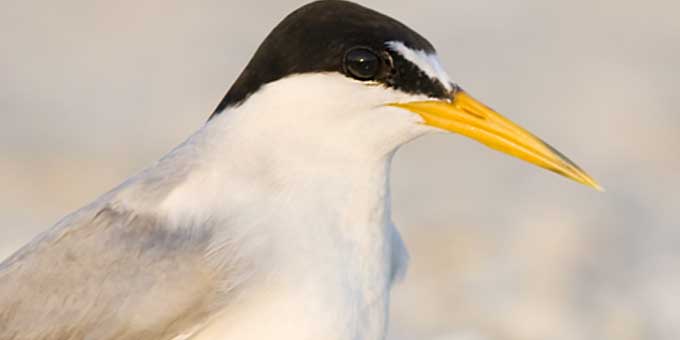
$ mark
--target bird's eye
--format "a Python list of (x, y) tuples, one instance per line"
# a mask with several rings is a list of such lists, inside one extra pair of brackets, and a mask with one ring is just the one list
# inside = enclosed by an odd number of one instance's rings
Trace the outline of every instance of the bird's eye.
[(382, 64), (381, 60), (374, 52), (369, 49), (359, 47), (361, 48), (354, 48), (346, 53), (344, 61), (344, 66), (347, 73), (351, 76), (359, 80), (373, 80), (380, 73)]

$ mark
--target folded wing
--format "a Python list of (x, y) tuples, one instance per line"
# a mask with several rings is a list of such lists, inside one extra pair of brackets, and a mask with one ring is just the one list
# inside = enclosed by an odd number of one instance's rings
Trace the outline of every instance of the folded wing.
[(224, 287), (228, 286), (228, 270), (212, 263), (207, 255), (213, 230), (205, 226), (179, 226), (167, 227), (162, 220), (152, 216), (117, 209), (107, 206), (88, 208), (69, 218), (0, 264), (0, 340), (77, 339), (120, 340), (145, 339), (150, 340), (171, 339), (193, 332), (219, 309), (227, 294)]

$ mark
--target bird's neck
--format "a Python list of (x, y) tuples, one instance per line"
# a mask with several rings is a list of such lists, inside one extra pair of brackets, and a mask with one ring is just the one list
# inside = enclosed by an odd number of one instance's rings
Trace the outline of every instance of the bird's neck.
[[(161, 209), (178, 221), (191, 221), (190, 225), (201, 225), (201, 221), (213, 221), (218, 235), (216, 249), (230, 249), (227, 255), (235, 253), (257, 271), (251, 276), (271, 278), (266, 280), (249, 279), (255, 286), (267, 281), (275, 286), (265, 288), (277, 292), (281, 306), (277, 307), (271, 300), (248, 302), (254, 304), (265, 303), (275, 309), (272, 314), (308, 315), (310, 311), (315, 311), (314, 325), (309, 330), (319, 332), (317, 338), (328, 338), (327, 331), (333, 329), (340, 339), (361, 339), (357, 332), (374, 334), (379, 339), (384, 332), (389, 289), (396, 274), (404, 264), (405, 254), (400, 238), (390, 221), (389, 172), (393, 152), (372, 156), (350, 150), (328, 150), (326, 145), (280, 134), (259, 133), (250, 126), (233, 124), (216, 125), (209, 124), (166, 160), (184, 162), (190, 168), (184, 180), (164, 199)], [(290, 319), (286, 322), (297, 323), (301, 320)], [(304, 294), (310, 299), (299, 299)], [(276, 322), (284, 322), (285, 316)], [(290, 311), (299, 307), (300, 311)]]
[[(320, 261), (319, 265), (334, 263), (339, 267), (347, 267), (340, 264), (355, 259), (365, 265), (373, 266), (372, 273), (388, 278), (393, 277), (393, 241), (399, 238), (390, 221), (389, 169), (394, 150), (385, 148), (386, 152), (364, 152), (362, 147), (350, 143), (325, 142), (321, 136), (303, 136), (259, 128), (255, 121), (236, 112), (231, 116), (217, 117), (166, 159), (185, 163), (171, 168), (190, 168), (182, 182), (163, 201), (161, 209), (181, 224), (195, 225), (206, 219), (237, 225), (244, 238), (257, 233), (259, 245), (267, 248), (266, 253), (273, 258), (285, 259), (287, 266), (299, 261), (299, 269), (307, 269), (311, 260)], [(260, 249), (245, 249), (256, 253)], [(225, 229), (228, 234), (234, 229)], [(382, 284), (390, 283), (381, 279)]]

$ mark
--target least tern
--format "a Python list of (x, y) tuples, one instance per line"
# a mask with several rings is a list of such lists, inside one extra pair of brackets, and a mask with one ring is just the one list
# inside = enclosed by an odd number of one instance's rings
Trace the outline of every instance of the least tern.
[(407, 252), (390, 217), (389, 171), (391, 159), (398, 147), (420, 136), (441, 131), (459, 133), (499, 150), (595, 188), (599, 185), (575, 164), (536, 137), (474, 99), (449, 78), (429, 41), (391, 17), (346, 1), (328, 0), (308, 4), (291, 13), (269, 34), (204, 126), (150, 167), (65, 218), (0, 264), (0, 340), (72, 339), (229, 340), (297, 339), (323, 340), (384, 340), (387, 325), (390, 288), (406, 268)]

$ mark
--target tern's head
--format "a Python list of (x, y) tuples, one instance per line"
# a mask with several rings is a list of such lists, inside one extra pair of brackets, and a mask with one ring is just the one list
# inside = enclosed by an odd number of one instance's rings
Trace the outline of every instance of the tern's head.
[(432, 131), (447, 131), (464, 135), (494, 148), (588, 185), (599, 188), (596, 182), (574, 164), (550, 146), (471, 97), (450, 79), (439, 61), (434, 47), (423, 37), (403, 24), (389, 17), (351, 2), (328, 0), (308, 4), (290, 14), (265, 39), (243, 72), (220, 103), (212, 117), (229, 114), (224, 111), (241, 111), (260, 123), (260, 134), (272, 133), (322, 148), (328, 153), (341, 152), (344, 146), (375, 153), (388, 153), (409, 140)]

